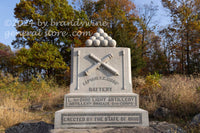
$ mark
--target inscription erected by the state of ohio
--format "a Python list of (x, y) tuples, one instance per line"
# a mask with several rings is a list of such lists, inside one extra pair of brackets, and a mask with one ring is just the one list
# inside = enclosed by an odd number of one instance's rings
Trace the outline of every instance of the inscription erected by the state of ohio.
[(103, 114), (95, 113), (93, 114), (62, 114), (62, 124), (64, 125), (68, 124), (66, 125), (74, 124), (78, 125), (85, 124), (141, 124), (142, 122), (141, 113), (130, 113), (125, 114), (117, 113), (105, 113)]
[(137, 97), (135, 96), (75, 96), (71, 97), (70, 96), (66, 97), (66, 107), (131, 107), (136, 107), (137, 105)]

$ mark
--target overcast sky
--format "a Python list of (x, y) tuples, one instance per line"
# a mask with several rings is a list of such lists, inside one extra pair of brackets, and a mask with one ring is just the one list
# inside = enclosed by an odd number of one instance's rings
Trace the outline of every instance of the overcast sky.
[[(14, 17), (14, 9), (16, 5), (16, 3), (18, 3), (21, 1), (19, 0), (2, 0), (0, 6), (0, 42), (4, 44), (12, 46), (11, 45), (11, 41), (15, 39), (16, 31), (14, 25), (16, 21), (16, 20)], [(153, 0), (153, 3), (156, 5), (158, 5), (158, 9), (157, 14), (154, 19), (154, 22), (160, 25), (158, 26), (161, 27), (165, 26), (170, 23), (170, 20), (166, 11), (167, 10), (163, 8), (161, 2), (161, 0)], [(135, 4), (137, 9), (138, 8), (142, 8), (144, 4), (148, 4), (152, 1), (150, 0), (132, 0)]]

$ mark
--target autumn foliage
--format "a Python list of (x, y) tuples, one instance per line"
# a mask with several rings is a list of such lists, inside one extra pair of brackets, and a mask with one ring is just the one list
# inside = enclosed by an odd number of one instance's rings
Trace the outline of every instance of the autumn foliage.
[[(199, 56), (200, 44), (199, 46), (200, 37), (199, 0), (185, 0), (181, 1), (177, 0), (162, 0), (163, 7), (167, 9), (170, 15), (172, 23), (166, 27), (155, 31), (156, 28), (159, 28), (153, 21), (158, 10), (156, 5), (152, 2), (148, 5), (144, 5), (143, 8), (138, 10), (133, 2), (129, 0), (96, 0), (98, 1), (88, 0), (74, 1), (80, 4), (70, 4), (65, 0), (21, 0), (16, 6), (14, 10), (15, 18), (19, 21), (16, 24), (16, 29), (18, 33), (12, 44), (15, 48), (20, 48), (16, 51), (12, 51), (8, 46), (0, 43), (0, 68), (3, 73), (9, 72), (15, 76), (21, 76), (23, 81), (28, 81), (39, 73), (45, 77), (55, 76), (59, 82), (62, 79), (66, 79), (69, 75), (70, 62), (71, 56), (70, 52), (72, 47), (84, 47), (85, 40), (95, 33), (98, 27), (102, 27), (110, 36), (117, 41), (117, 47), (129, 47), (131, 50), (132, 72), (132, 76), (146, 75), (157, 72), (158, 73), (168, 75), (172, 73), (187, 74), (198, 74), (200, 70), (200, 60)], [(77, 24), (71, 25), (62, 25), (62, 22), (71, 23), (77, 22)], [(99, 22), (105, 22), (105, 25), (98, 25)], [(88, 35), (84, 35), (85, 31), (92, 33)], [(76, 25), (79, 23), (88, 23), (84, 25)], [(28, 33), (39, 32), (38, 34), (30, 34)], [(60, 33), (67, 33), (65, 36)]]

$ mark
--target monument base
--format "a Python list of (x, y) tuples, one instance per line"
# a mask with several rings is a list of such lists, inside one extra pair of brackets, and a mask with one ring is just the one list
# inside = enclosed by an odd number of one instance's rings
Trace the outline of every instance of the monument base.
[(121, 127), (144, 126), (148, 126), (149, 124), (148, 116), (148, 112), (139, 108), (139, 97), (137, 94), (133, 93), (109, 93), (111, 94), (103, 93), (91, 93), (93, 94), (81, 93), (77, 94), (75, 93), (65, 94), (64, 107), (64, 109), (60, 110), (55, 113), (55, 129), (80, 128), (103, 127)]
[(64, 109), (60, 110), (55, 113), (55, 129), (59, 129), (76, 128), (82, 128), (101, 127), (124, 127), (143, 126), (149, 126), (148, 113), (147, 111), (137, 108), (90, 108), (86, 109), (80, 108), (82, 109)]

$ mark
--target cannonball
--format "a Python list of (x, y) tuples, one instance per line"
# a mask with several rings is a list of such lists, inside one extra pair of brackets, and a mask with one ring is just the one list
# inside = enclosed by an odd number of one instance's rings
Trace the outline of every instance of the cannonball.
[(105, 47), (108, 46), (108, 40), (101, 40), (101, 46)]
[(111, 47), (115, 47), (116, 45), (116, 41), (112, 39), (111, 41), (110, 39), (108, 45)]
[(96, 38), (101, 41), (102, 40), (104, 40), (104, 37), (100, 36)]
[(99, 33), (104, 33), (104, 30), (102, 28), (98, 28), (97, 31)]
[(109, 36), (108, 36), (104, 39), (111, 40), (113, 39)]
[(100, 40), (94, 40), (93, 42), (93, 46), (97, 46), (96, 47), (100, 46)]
[(91, 36), (90, 38), (91, 40), (95, 40), (97, 38), (95, 36)]
[(100, 33), (96, 33), (98, 32), (94, 33), (94, 35), (96, 38), (100, 36)]
[(89, 39), (88, 40), (87, 39), (85, 43), (86, 45), (87, 46), (92, 46), (93, 40)]
[(109, 35), (106, 33), (101, 33), (99, 34), (105, 38)]

